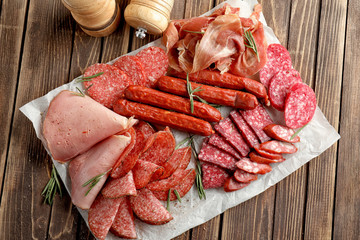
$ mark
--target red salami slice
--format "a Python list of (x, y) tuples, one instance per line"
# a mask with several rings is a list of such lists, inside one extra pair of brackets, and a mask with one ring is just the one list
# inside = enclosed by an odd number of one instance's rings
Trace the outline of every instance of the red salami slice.
[(140, 155), (139, 160), (151, 162), (160, 166), (166, 162), (166, 161), (171, 155), (175, 148), (176, 143), (174, 138), (169, 128), (167, 128), (163, 131), (159, 131), (154, 134), (148, 139), (142, 154)]
[(263, 130), (264, 127), (268, 125), (274, 123), (265, 109), (260, 103), (256, 108), (252, 110), (240, 111), (241, 114), (247, 123), (252, 129), (255, 133), (259, 139), (261, 143), (265, 142), (270, 140), (270, 137), (266, 135), (266, 134)]
[(270, 44), (267, 49), (267, 62), (264, 67), (260, 70), (260, 80), (268, 89), (271, 78), (279, 71), (283, 69), (290, 69), (292, 68), (292, 64), (290, 55), (286, 48), (279, 44)]
[(139, 160), (138, 160), (135, 165), (133, 169), (132, 169), (134, 181), (136, 188), (136, 189), (140, 189), (144, 187), (149, 183), (153, 176), (154, 175), (162, 175), (164, 168), (153, 163), (145, 161)]
[(228, 172), (224, 169), (212, 164), (204, 163), (203, 163), (201, 167), (202, 169), (202, 178), (203, 188), (206, 189), (214, 188), (218, 188), (223, 186), (227, 178), (230, 176)]
[(135, 226), (133, 213), (131, 208), (129, 199), (127, 197), (123, 197), (119, 199), (121, 200), (121, 201), (116, 215), (113, 223), (110, 229), (111, 232), (115, 235), (121, 238), (132, 239), (136, 239), (137, 237)]
[(315, 113), (316, 107), (316, 97), (314, 91), (310, 87), (303, 83), (297, 83), (292, 86), (286, 98), (285, 105), (285, 122), (287, 126), (294, 129), (302, 127), (311, 121)]
[(240, 159), (241, 157), (239, 153), (222, 137), (219, 134), (215, 133), (216, 134), (211, 135), (209, 139), (209, 144), (222, 150), (230, 154), (236, 158)]
[(276, 141), (278, 140), (273, 140), (261, 144), (259, 148), (260, 149), (271, 153), (284, 154), (291, 154), (296, 152), (297, 150), (296, 146), (291, 143)]
[(257, 147), (254, 148), (259, 155), (264, 157), (266, 158), (275, 159), (273, 160), (281, 159), (284, 157), (280, 154), (276, 154), (267, 152), (268, 151), (261, 150)]
[(285, 69), (280, 71), (271, 79), (268, 92), (270, 101), (272, 106), (276, 109), (280, 111), (284, 111), (285, 107), (285, 100), (288, 92), (292, 85), (296, 83), (301, 83), (302, 81), (299, 72), (293, 69)]
[[(164, 179), (169, 177), (172, 174), (178, 169), (185, 169), (190, 161), (191, 157), (191, 147), (183, 147), (185, 148), (176, 149), (172, 154), (168, 160), (162, 165), (164, 168), (164, 173), (160, 178), (160, 179)], [(182, 164), (181, 168), (179, 168), (180, 164)]]
[(132, 172), (130, 171), (123, 177), (109, 180), (105, 185), (101, 192), (104, 197), (107, 198), (118, 198), (127, 195), (136, 195), (136, 189), (134, 181)]
[(214, 164), (227, 169), (233, 170), (237, 169), (236, 168), (235, 164), (237, 160), (231, 155), (221, 150), (216, 148), (204, 141), (199, 156), (198, 154), (198, 159), (203, 162), (210, 163)]
[[(183, 180), (180, 184), (172, 188), (170, 195), (170, 201), (178, 200), (174, 192), (174, 188), (177, 191), (180, 197), (181, 198), (187, 194), (189, 192), (195, 181), (196, 173), (194, 169), (191, 169), (188, 174)], [(154, 195), (160, 200), (166, 201), (168, 197), (168, 191), (153, 191)]]
[(88, 217), (89, 227), (91, 231), (97, 239), (105, 239), (106, 235), (107, 235), (110, 228), (113, 223), (121, 202), (120, 198), (115, 199), (111, 199), (103, 197), (102, 194), (99, 194), (94, 201), (91, 206), (88, 213)]
[(249, 155), (249, 156), (251, 160), (251, 161), (262, 164), (266, 164), (277, 163), (285, 161), (285, 158), (275, 159), (268, 158), (260, 155), (255, 152), (251, 152)]
[(230, 118), (226, 118), (214, 126), (215, 130), (222, 136), (243, 156), (248, 156), (246, 155), (250, 152), (250, 148), (244, 140), (241, 135), (238, 131), (235, 126), (232, 122)]
[(87, 68), (84, 74), (84, 77), (92, 76), (98, 73), (103, 72), (101, 75), (83, 82), (84, 87), (89, 90), (87, 92), (93, 99), (102, 104), (106, 107), (111, 108), (116, 100), (121, 97), (125, 88), (132, 84), (132, 83), (128, 76), (124, 72), (117, 68), (111, 65), (98, 63), (91, 66)]
[(169, 63), (167, 55), (164, 50), (158, 47), (149, 47), (141, 51), (136, 55), (140, 61), (143, 67), (144, 71), (147, 81), (146, 86), (149, 87), (154, 87), (156, 80), (165, 74), (167, 70)]
[(249, 173), (258, 174), (264, 174), (270, 172), (272, 169), (270, 165), (266, 164), (260, 164), (255, 162), (249, 161), (251, 160), (247, 158), (243, 158), (243, 159), (237, 162), (236, 165), (239, 169), (243, 170)]
[(231, 113), (230, 111), (230, 116), (232, 120), (240, 131), (241, 134), (246, 141), (252, 148), (256, 147), (260, 144), (258, 139), (253, 131), (246, 122), (238, 111), (234, 110)]
[(236, 181), (234, 177), (233, 176), (226, 179), (226, 180), (224, 184), (224, 191), (226, 192), (230, 192), (239, 190), (249, 185), (251, 183), (249, 182), (245, 182), (247, 183), (241, 182)]
[(234, 177), (236, 181), (246, 183), (246, 182), (250, 182), (256, 180), (257, 180), (257, 175), (255, 174), (249, 173), (244, 171), (240, 169), (237, 169), (234, 174)]
[(149, 189), (145, 188), (138, 190), (137, 196), (131, 196), (130, 199), (131, 206), (136, 216), (141, 220), (149, 224), (155, 225), (159, 225), (164, 224), (172, 220), (173, 218), (169, 212), (165, 208), (162, 204), (154, 195)]
[(296, 132), (292, 129), (285, 126), (273, 124), (270, 124), (264, 128), (265, 133), (272, 138), (276, 139), (277, 140), (293, 143), (301, 141), (299, 136), (295, 136), (292, 140), (291, 138), (295, 133)]
[(127, 55), (119, 58), (113, 65), (114, 66), (118, 68), (127, 74), (133, 84), (134, 85), (138, 85), (145, 86), (146, 84), (146, 79), (142, 65), (139, 60), (138, 57), (134, 56)]
[(152, 182), (147, 185), (147, 188), (152, 191), (167, 191), (171, 188), (177, 185), (181, 182), (182, 182), (184, 178), (188, 175), (191, 170), (192, 169), (178, 169), (168, 178)]

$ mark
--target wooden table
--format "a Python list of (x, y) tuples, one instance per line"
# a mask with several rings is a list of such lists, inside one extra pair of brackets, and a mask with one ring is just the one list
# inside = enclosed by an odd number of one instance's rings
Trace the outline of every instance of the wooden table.
[[(270, 189), (248, 201), (181, 235), (177, 239), (359, 239), (360, 235), (360, 103), (360, 66), (360, 2), (356, 0), (288, 0), (284, 1), (262, 0), (264, 15), (283, 45), (289, 49), (295, 68), (300, 71), (303, 80), (315, 90), (320, 107), (329, 121), (339, 132), (342, 138), (328, 150)], [(2, 0), (0, 11), (0, 39), (1, 43), (0, 58), (0, 101), (0, 150), (1, 154), (0, 171), (1, 206), (0, 211), (0, 239), (94, 239), (67, 194), (61, 199), (57, 197), (52, 206), (42, 204), (43, 199), (40, 194), (48, 179), (47, 169), (49, 157), (38, 139), (30, 122), (18, 109), (26, 103), (71, 80), (82, 73), (86, 67), (94, 63), (108, 61), (137, 48), (156, 38), (151, 36), (143, 40), (134, 38), (134, 30), (124, 23), (123, 19), (117, 32), (106, 38), (92, 38), (82, 32), (60, 0), (49, 1), (35, 0)], [(171, 19), (187, 18), (204, 13), (222, 1), (206, 0), (176, 0)], [(120, 2), (122, 10), (129, 1)]]

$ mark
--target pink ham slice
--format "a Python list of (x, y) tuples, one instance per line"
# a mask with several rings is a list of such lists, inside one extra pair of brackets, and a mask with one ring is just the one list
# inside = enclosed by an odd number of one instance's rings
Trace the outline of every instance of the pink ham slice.
[(130, 138), (122, 135), (114, 135), (99, 143), (84, 153), (80, 155), (70, 162), (68, 171), (71, 179), (71, 195), (73, 204), (82, 209), (89, 209), (105, 182), (109, 173), (102, 177), (98, 183), (92, 188), (86, 196), (85, 195), (89, 188), (89, 186), (83, 187), (84, 183), (98, 175), (106, 172), (111, 169), (123, 151), (130, 142)]
[(133, 125), (136, 121), (132, 119), (128, 119), (113, 112), (87, 96), (83, 97), (77, 95), (73, 92), (65, 90), (59, 93), (51, 102), (46, 115), (43, 125), (43, 135), (46, 141), (47, 146), (50, 151), (53, 158), (62, 163), (66, 162), (72, 158), (88, 150), (94, 145), (104, 139), (119, 132), (124, 131)]

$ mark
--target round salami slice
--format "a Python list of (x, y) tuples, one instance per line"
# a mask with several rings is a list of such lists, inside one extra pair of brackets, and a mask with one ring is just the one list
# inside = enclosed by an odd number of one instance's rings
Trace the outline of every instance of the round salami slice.
[(127, 55), (119, 58), (113, 65), (121, 70), (126, 73), (134, 85), (138, 85), (145, 86), (146, 84), (146, 79), (143, 67), (138, 57), (136, 56)]
[(283, 69), (290, 69), (292, 68), (292, 64), (290, 55), (286, 48), (279, 44), (270, 44), (267, 49), (267, 62), (264, 67), (260, 70), (260, 80), (264, 85), (264, 86), (268, 88), (271, 78), (279, 71)]
[(124, 72), (117, 68), (113, 66), (106, 64), (99, 63), (91, 66), (87, 68), (84, 74), (84, 77), (89, 77), (102, 72), (104, 73), (94, 78), (87, 79), (90, 81), (84, 81), (83, 84), (86, 89), (89, 96), (106, 107), (112, 108), (114, 102), (120, 97), (121, 97), (126, 87), (133, 84), (129, 78)]
[(156, 80), (162, 76), (167, 72), (167, 70), (169, 63), (167, 55), (164, 50), (158, 47), (149, 47), (141, 51), (136, 55), (138, 58), (140, 62), (143, 67), (146, 78), (146, 82), (147, 81), (145, 86), (150, 87), (154, 87)]
[(284, 116), (285, 118), (285, 122), (287, 126), (294, 129), (302, 127), (311, 121), (315, 113), (316, 107), (316, 97), (314, 91), (307, 85), (303, 83), (296, 83), (291, 87), (289, 92), (286, 98), (285, 105), (285, 112)]
[(291, 154), (296, 152), (297, 150), (296, 146), (291, 143), (283, 142), (275, 140), (273, 140), (260, 144), (260, 149), (271, 153), (284, 154)]
[(286, 142), (294, 143), (300, 141), (300, 137), (298, 136), (292, 137), (295, 133), (296, 132), (292, 129), (285, 126), (273, 124), (269, 124), (263, 129), (267, 135), (274, 139)]
[(285, 70), (282, 70), (277, 73), (274, 76), (270, 81), (268, 92), (270, 101), (272, 106), (276, 109), (280, 111), (284, 111), (285, 105), (285, 100), (288, 92), (292, 85), (296, 83), (301, 83), (302, 81), (299, 72), (293, 69), (289, 69)]
[(249, 182), (245, 182), (247, 183), (242, 182), (238, 182), (234, 177), (235, 176), (232, 176), (227, 179), (224, 184), (224, 191), (226, 192), (230, 192), (239, 190), (249, 185), (251, 183)]
[(201, 167), (202, 169), (202, 178), (203, 188), (206, 189), (214, 188), (218, 188), (223, 186), (227, 178), (230, 176), (228, 172), (224, 169), (212, 164), (204, 163), (203, 163)]

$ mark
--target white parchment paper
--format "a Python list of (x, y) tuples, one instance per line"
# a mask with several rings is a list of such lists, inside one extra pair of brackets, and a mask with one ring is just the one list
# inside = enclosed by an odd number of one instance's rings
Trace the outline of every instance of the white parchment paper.
[[(301, 142), (295, 144), (298, 149), (297, 153), (286, 156), (287, 160), (284, 163), (272, 164), (273, 169), (269, 174), (262, 175), (255, 181), (245, 188), (235, 192), (226, 193), (221, 189), (214, 189), (206, 190), (206, 200), (199, 200), (195, 187), (183, 198), (182, 203), (172, 202), (170, 206), (170, 211), (174, 218), (171, 222), (160, 226), (151, 226), (136, 219), (136, 225), (138, 237), (140, 239), (158, 240), (159, 239), (171, 239), (194, 227), (203, 223), (220, 214), (226, 210), (239, 204), (259, 194), (283, 179), (315, 157), (319, 155), (337, 141), (340, 137), (336, 131), (328, 122), (318, 107), (313, 120), (300, 132)], [(38, 138), (45, 142), (41, 134), (42, 119), (52, 99), (61, 91), (66, 89), (76, 91), (76, 87), (82, 88), (81, 84), (77, 83), (73, 81), (51, 91), (43, 97), (33, 100), (19, 109), (32, 121)], [(257, 0), (248, 0), (242, 1), (230, 0), (225, 2), (241, 9), (240, 15), (244, 17), (249, 17), (255, 4), (257, 4)], [(67, 190), (70, 195), (70, 180), (67, 173), (67, 164), (60, 164), (53, 161)], [(263, 22), (266, 36), (268, 43), (279, 43), (271, 28), (267, 27), (263, 14), (260, 20)], [(283, 114), (274, 110), (268, 109), (275, 122), (282, 123)], [(130, 53), (132, 55), (149, 46), (159, 46), (163, 47), (159, 39), (141, 48)], [(188, 134), (173, 130), (177, 143), (187, 137)], [(229, 114), (230, 108), (224, 107), (220, 109), (224, 118)], [(198, 151), (203, 138), (199, 136), (195, 140)], [(87, 223), (87, 211), (79, 209), (80, 212)], [(110, 233), (106, 239), (119, 239)], [(194, 161), (192, 161), (189, 167), (195, 167)], [(212, 10), (220, 7), (225, 3), (222, 3)], [(115, 59), (109, 63), (114, 63)]]

